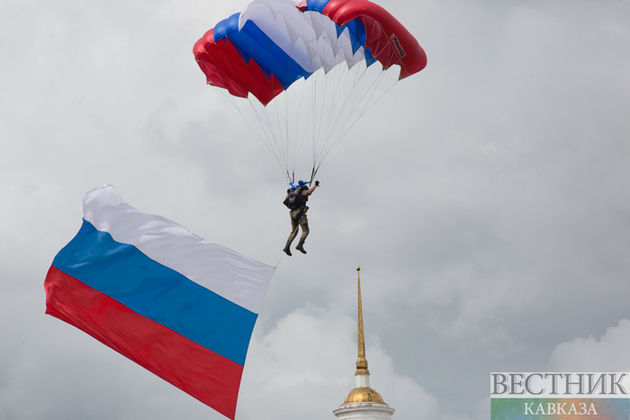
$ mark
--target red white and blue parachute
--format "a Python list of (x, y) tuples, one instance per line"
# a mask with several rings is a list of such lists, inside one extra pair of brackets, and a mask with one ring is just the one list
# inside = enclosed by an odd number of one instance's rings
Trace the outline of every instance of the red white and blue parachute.
[[(383, 8), (366, 0), (255, 0), (243, 10), (218, 23), (195, 44), (193, 52), (200, 67), (207, 77), (207, 83), (227, 90), (232, 97), (248, 98), (254, 112), (249, 124), (260, 126), (259, 133), (292, 182), (296, 162), (303, 143), (311, 143), (313, 147), (313, 175), (325, 158), (363, 114), (380, 96), (377, 92), (385, 77), (385, 71), (397, 65), (399, 70), (390, 84), (422, 70), (428, 61), (423, 50), (407, 29)], [(239, 102), (232, 100), (238, 108)], [(371, 66), (378, 62), (381, 66)]]

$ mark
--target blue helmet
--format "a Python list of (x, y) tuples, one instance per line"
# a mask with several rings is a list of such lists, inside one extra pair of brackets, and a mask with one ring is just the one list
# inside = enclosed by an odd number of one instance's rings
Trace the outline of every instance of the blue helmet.
[(309, 184), (309, 182), (299, 180), (297, 184), (293, 183), (295, 182), (290, 182), (289, 185), (290, 185), (290, 189), (293, 190), (297, 189)]

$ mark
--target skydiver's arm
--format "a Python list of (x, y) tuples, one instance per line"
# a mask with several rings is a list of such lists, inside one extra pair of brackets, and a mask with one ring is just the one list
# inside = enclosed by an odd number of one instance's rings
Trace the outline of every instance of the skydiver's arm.
[(316, 181), (314, 186), (311, 187), (308, 192), (308, 195), (311, 195), (314, 191), (319, 185), (319, 181)]

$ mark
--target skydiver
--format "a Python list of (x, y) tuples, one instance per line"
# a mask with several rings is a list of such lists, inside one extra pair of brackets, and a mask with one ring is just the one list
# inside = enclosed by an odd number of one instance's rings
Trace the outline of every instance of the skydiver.
[(288, 256), (292, 255), (290, 251), (290, 245), (297, 235), (298, 231), (298, 227), (301, 227), (302, 232), (296, 249), (304, 254), (308, 253), (303, 247), (306, 237), (310, 234), (306, 212), (310, 209), (306, 204), (309, 197), (319, 185), (319, 181), (315, 181), (315, 184), (309, 190), (308, 185), (310, 183), (300, 180), (297, 185), (291, 183), (291, 188), (287, 190), (287, 194), (283, 203), (290, 209), (290, 214), (292, 229), (285, 246), (283, 250)]

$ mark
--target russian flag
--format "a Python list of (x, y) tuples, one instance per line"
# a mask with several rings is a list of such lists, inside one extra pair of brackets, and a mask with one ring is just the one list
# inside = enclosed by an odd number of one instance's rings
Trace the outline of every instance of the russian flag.
[(83, 223), (76, 237), (57, 254), (45, 280), (47, 313), (73, 325), (229, 418), (234, 419), (239, 387), (250, 338), (265, 294), (275, 268), (256, 261), (218, 244), (204, 240), (164, 217), (139, 211), (123, 201), (111, 185), (88, 192), (82, 201)]

